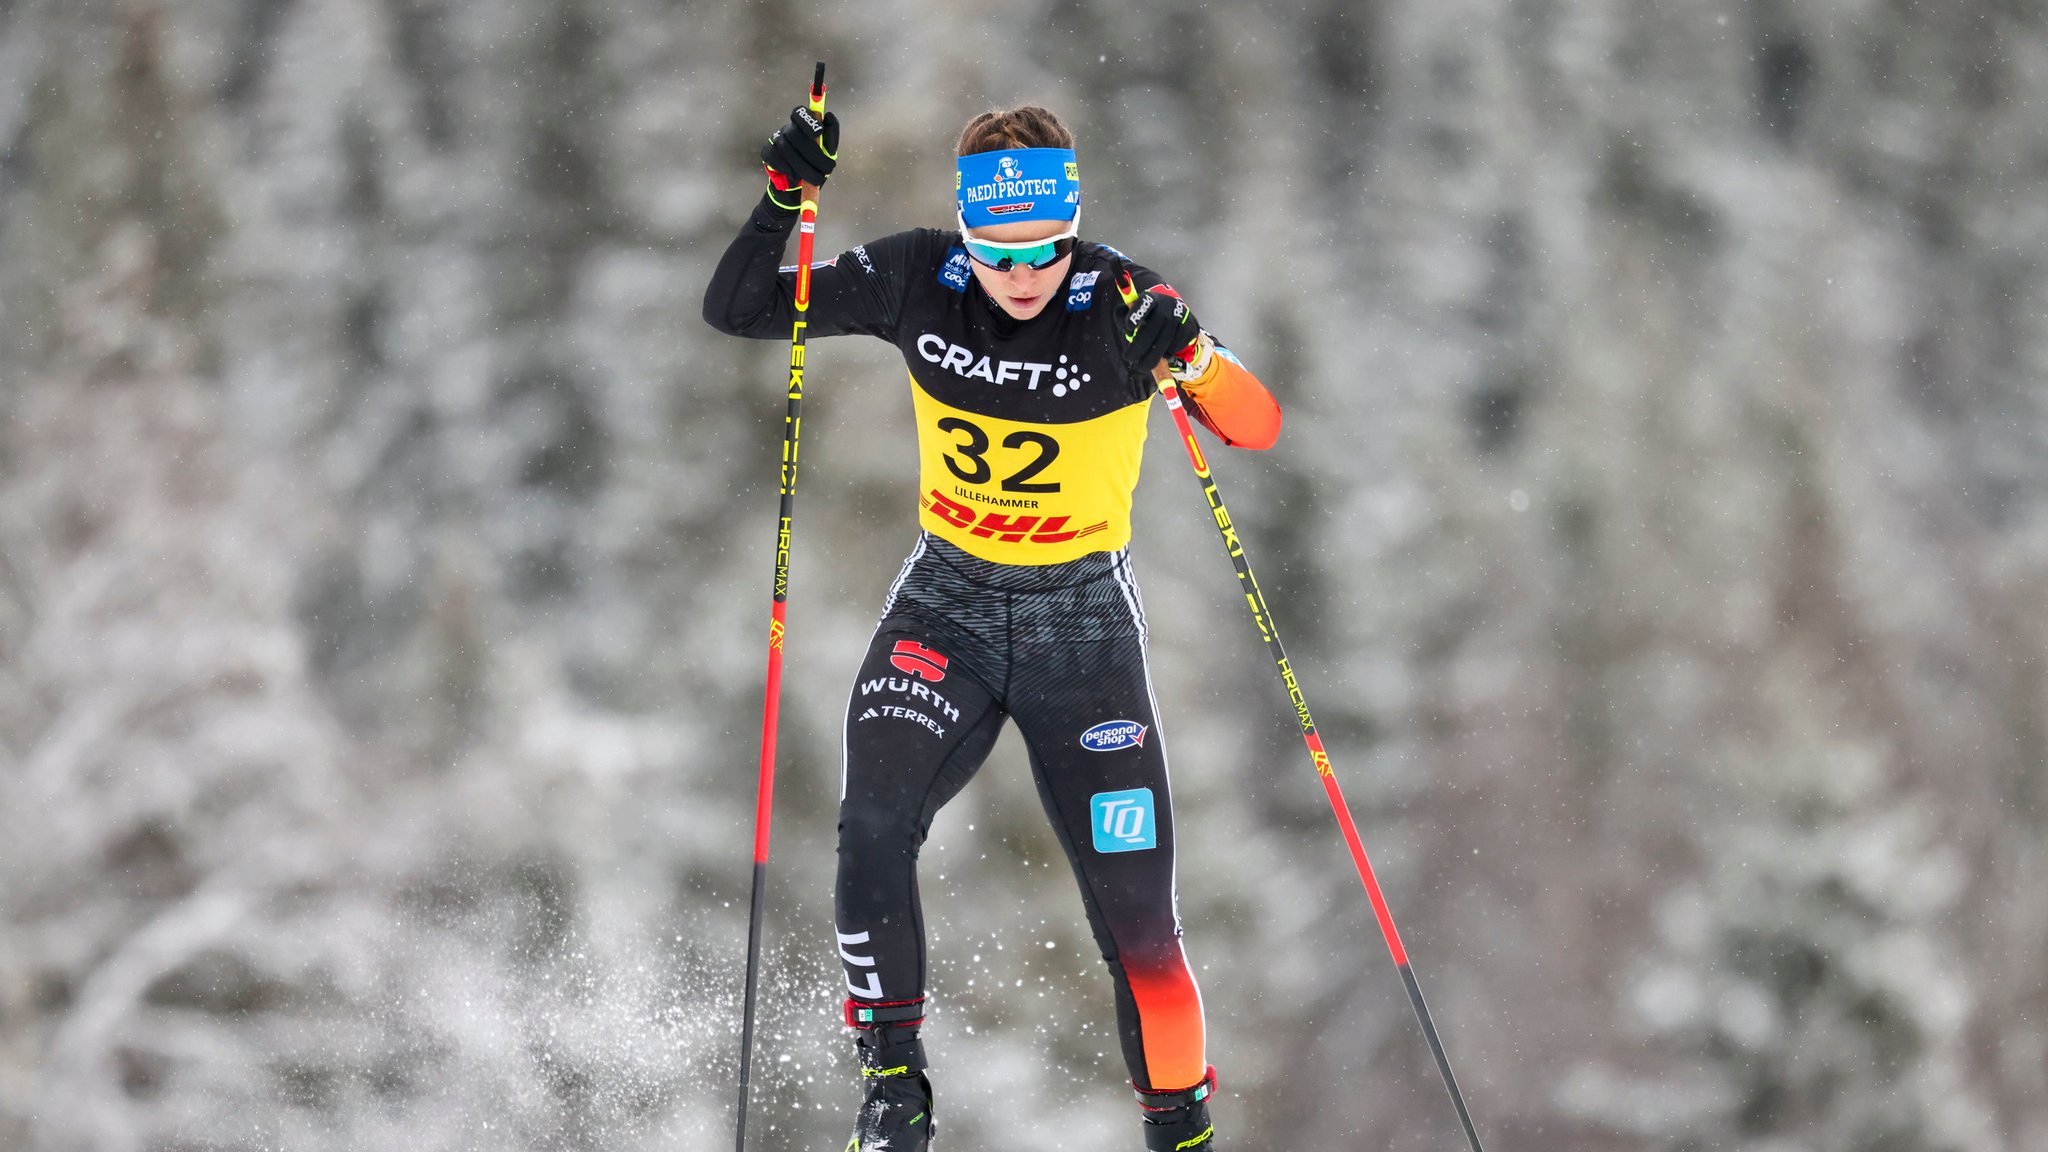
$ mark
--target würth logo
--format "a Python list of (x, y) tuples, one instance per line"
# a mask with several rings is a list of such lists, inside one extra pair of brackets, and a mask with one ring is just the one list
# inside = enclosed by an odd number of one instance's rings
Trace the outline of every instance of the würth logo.
[(932, 682), (942, 681), (946, 675), (945, 669), (949, 663), (948, 657), (911, 640), (902, 640), (895, 643), (890, 661), (893, 666), (904, 673)]

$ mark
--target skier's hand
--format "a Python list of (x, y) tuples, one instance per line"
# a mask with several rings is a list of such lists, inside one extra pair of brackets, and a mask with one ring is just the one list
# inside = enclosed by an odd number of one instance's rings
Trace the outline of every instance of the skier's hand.
[(821, 117), (804, 105), (792, 109), (789, 123), (780, 128), (762, 149), (760, 155), (768, 175), (770, 196), (780, 206), (794, 210), (802, 199), (798, 184), (823, 185), (835, 167), (839, 143), (840, 123), (834, 113), (827, 111)]
[(1199, 361), (1205, 348), (1201, 326), (1184, 300), (1170, 286), (1160, 285), (1138, 293), (1127, 269), (1118, 269), (1117, 285), (1125, 310), (1118, 320), (1118, 329), (1124, 340), (1123, 350), (1126, 367), (1134, 373), (1144, 373), (1158, 379), (1168, 372), (1180, 376), (1192, 362)]

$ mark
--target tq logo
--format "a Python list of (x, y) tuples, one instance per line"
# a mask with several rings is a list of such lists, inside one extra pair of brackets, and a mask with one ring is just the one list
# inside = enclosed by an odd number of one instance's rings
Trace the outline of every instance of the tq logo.
[(1148, 850), (1157, 847), (1157, 825), (1152, 791), (1147, 787), (1121, 791), (1099, 793), (1090, 798), (1093, 817), (1093, 845), (1098, 853), (1111, 853)]

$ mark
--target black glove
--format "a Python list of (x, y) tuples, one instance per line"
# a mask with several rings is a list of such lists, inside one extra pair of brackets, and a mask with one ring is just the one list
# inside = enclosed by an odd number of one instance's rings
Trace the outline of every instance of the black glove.
[(1128, 272), (1120, 269), (1118, 273), (1118, 289), (1127, 309), (1117, 324), (1124, 339), (1124, 361), (1129, 370), (1149, 377), (1162, 358), (1171, 356), (1184, 361), (1193, 358), (1198, 347), (1202, 330), (1191, 309), (1170, 287), (1159, 285), (1137, 294)]
[(835, 167), (839, 141), (839, 123), (836, 115), (828, 111), (821, 118), (807, 107), (800, 105), (792, 109), (789, 123), (778, 130), (761, 150), (761, 159), (768, 172), (771, 194), (781, 206), (794, 208), (797, 200), (792, 196), (787, 203), (775, 193), (788, 193), (800, 182), (816, 186), (824, 184)]

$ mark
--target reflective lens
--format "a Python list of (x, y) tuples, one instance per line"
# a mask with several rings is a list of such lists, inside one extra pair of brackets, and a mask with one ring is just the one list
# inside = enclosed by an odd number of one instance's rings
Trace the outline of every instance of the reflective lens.
[(976, 261), (999, 271), (1007, 271), (1018, 265), (1039, 269), (1048, 268), (1071, 253), (1076, 243), (1074, 237), (1064, 237), (1055, 240), (1020, 246), (998, 246), (969, 239), (965, 240), (965, 247), (971, 257)]
[(972, 259), (995, 270), (1006, 271), (1018, 266), (1040, 269), (1048, 268), (1070, 254), (1077, 244), (1078, 214), (1066, 231), (1057, 236), (1041, 240), (1022, 242), (998, 242), (981, 240), (968, 235), (963, 220), (961, 230), (963, 245)]

